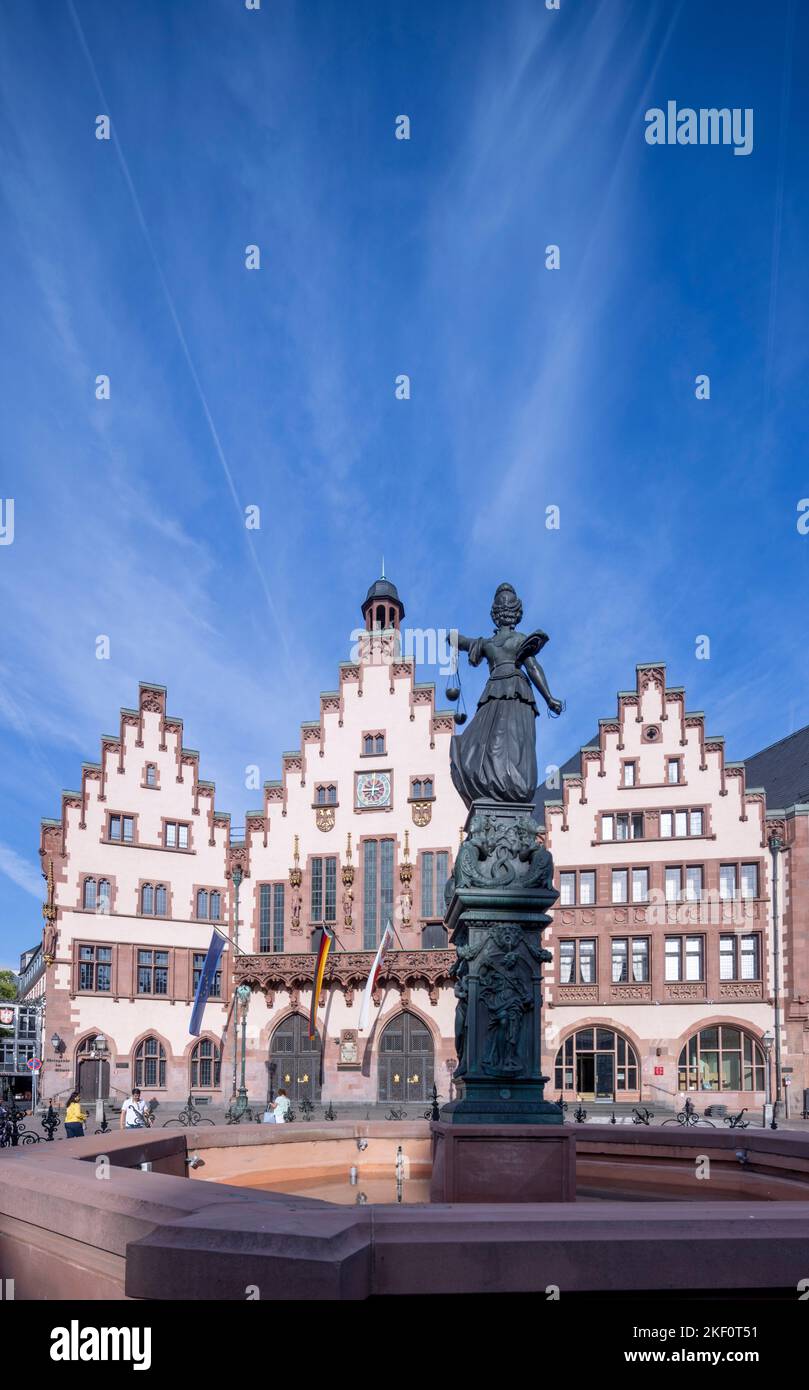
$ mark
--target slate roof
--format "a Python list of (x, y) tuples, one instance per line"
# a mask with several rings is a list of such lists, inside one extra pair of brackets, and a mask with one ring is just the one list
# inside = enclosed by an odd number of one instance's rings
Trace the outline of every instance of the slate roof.
[[(563, 797), (563, 788), (561, 784), (558, 788), (547, 788), (542, 782), (537, 789), (535, 804), (536, 819), (540, 825), (545, 823), (545, 805), (547, 801), (561, 801)], [(581, 754), (580, 749), (559, 768), (561, 776), (567, 773), (581, 774)], [(597, 733), (585, 746), (599, 746), (599, 737)]]
[(809, 724), (750, 757), (745, 760), (747, 788), (765, 788), (767, 810), (782, 810), (797, 804), (809, 803)]

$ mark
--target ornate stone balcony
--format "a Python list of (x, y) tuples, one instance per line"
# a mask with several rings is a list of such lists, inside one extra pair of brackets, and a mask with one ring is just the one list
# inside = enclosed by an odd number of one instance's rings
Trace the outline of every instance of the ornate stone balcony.
[[(428, 990), (431, 1003), (437, 1004), (440, 986), (451, 983), (449, 972), (455, 958), (455, 951), (447, 949), (435, 950), (422, 949), (410, 951), (392, 951), (384, 956), (374, 995), (375, 1003), (381, 1000), (384, 985), (392, 985), (397, 988), (406, 1003), (410, 989), (420, 987)], [(311, 953), (275, 953), (238, 956), (234, 962), (236, 985), (244, 983), (262, 989), (271, 1005), (278, 989), (288, 990), (295, 1005), (299, 990), (311, 987), (316, 956)], [(353, 1002), (355, 990), (364, 988), (373, 965), (375, 951), (346, 952), (332, 950), (327, 961), (324, 987), (335, 984), (341, 988), (349, 1005)]]

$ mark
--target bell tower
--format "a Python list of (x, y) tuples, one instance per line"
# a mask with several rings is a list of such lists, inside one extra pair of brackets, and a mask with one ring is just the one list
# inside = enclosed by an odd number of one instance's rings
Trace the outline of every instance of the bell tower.
[(382, 576), (371, 585), (362, 606), (362, 611), (367, 632), (377, 632), (399, 631), (401, 621), (405, 615), (404, 606), (399, 597), (396, 586), (384, 576), (384, 564)]

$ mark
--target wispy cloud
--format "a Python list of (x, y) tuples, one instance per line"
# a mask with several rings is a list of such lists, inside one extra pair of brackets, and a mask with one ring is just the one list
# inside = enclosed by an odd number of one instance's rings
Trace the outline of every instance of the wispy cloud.
[(16, 885), (32, 896), (39, 899), (43, 898), (43, 881), (41, 875), (35, 866), (21, 856), (12, 848), (4, 843), (0, 842), (0, 872)]

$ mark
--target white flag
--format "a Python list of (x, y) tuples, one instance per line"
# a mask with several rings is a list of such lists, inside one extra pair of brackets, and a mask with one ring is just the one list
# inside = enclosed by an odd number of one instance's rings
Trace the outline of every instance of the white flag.
[(393, 940), (393, 931), (390, 921), (388, 921), (377, 951), (373, 965), (367, 981), (363, 996), (358, 1027), (361, 1033), (367, 1026), (373, 993), (381, 965), (383, 955)]

